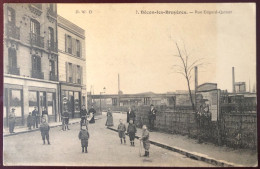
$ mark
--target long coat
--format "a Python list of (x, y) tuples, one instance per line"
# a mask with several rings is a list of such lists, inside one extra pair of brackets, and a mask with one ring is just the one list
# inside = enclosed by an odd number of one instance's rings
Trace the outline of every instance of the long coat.
[(88, 140), (90, 136), (88, 130), (84, 129), (82, 129), (79, 133), (79, 135), (78, 136), (81, 141), (81, 146), (84, 147), (88, 147)]
[(157, 109), (156, 111), (155, 107), (152, 111), (151, 108), (148, 114), (148, 118), (151, 120), (156, 120)]
[(49, 134), (49, 132), (50, 128), (48, 123), (47, 122), (43, 122), (42, 124), (41, 122), (40, 128), (41, 134), (44, 138), (44, 136)]
[(95, 123), (95, 119), (94, 116), (96, 112), (97, 111), (93, 108), (90, 108), (89, 111), (89, 113), (92, 113), (93, 115), (89, 122), (90, 123)]
[(32, 115), (28, 115), (27, 120), (27, 126), (29, 127), (33, 125), (34, 123), (34, 117), (33, 119)]
[(136, 118), (135, 112), (131, 110), (130, 113), (128, 110), (127, 113), (127, 120), (128, 124), (131, 118), (134, 122), (135, 120), (135, 116)]
[(111, 111), (108, 111), (107, 113), (107, 117), (106, 126), (114, 126), (113, 121), (113, 116)]

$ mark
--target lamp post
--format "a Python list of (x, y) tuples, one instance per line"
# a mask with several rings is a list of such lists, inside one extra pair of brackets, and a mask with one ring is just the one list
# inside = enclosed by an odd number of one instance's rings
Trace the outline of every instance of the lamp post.
[(100, 112), (102, 115), (101, 108), (101, 94), (104, 93), (105, 93), (106, 89), (104, 86), (103, 91), (104, 92), (100, 92)]

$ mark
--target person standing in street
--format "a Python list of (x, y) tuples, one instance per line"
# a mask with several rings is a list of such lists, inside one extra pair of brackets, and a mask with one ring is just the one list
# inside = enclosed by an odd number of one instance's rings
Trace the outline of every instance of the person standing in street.
[[(78, 137), (81, 141), (82, 152), (83, 154), (85, 149), (85, 153), (88, 153), (87, 149), (88, 145), (89, 134), (87, 126), (84, 124), (83, 124), (80, 132), (79, 133)], [(87, 128), (82, 128), (85, 127)]]
[(50, 146), (49, 136), (49, 132), (50, 128), (48, 123), (47, 122), (45, 118), (42, 118), (42, 122), (40, 126), (40, 130), (43, 142), (44, 145), (45, 143), (45, 137), (47, 141)]
[(122, 137), (124, 140), (124, 144), (126, 144), (125, 135), (126, 127), (124, 123), (123, 125), (122, 119), (119, 120), (120, 124), (118, 126), (118, 132), (121, 143), (122, 145)]
[(9, 132), (12, 133), (16, 133), (14, 132), (15, 122), (16, 117), (15, 114), (15, 108), (12, 108), (10, 113), (9, 114), (8, 119), (9, 119), (8, 123), (9, 121)]
[(130, 118), (129, 124), (127, 130), (127, 132), (129, 135), (131, 146), (135, 146), (134, 142), (135, 136), (136, 130), (137, 132), (136, 126), (137, 125), (133, 124), (133, 120), (131, 119)]
[(31, 126), (32, 127), (34, 122), (33, 121), (32, 113), (30, 111), (29, 114), (27, 118), (27, 126), (29, 130), (31, 130)]
[(146, 125), (143, 125), (142, 130), (142, 136), (139, 140), (143, 142), (143, 146), (145, 150), (145, 154), (142, 156), (146, 157), (149, 157), (149, 150), (150, 146), (149, 135), (149, 131), (147, 129)]
[(127, 123), (129, 123), (130, 119), (132, 119), (134, 124), (135, 121), (135, 116), (136, 118), (135, 112), (130, 108), (132, 107), (129, 107), (127, 113)]
[(156, 120), (156, 116), (157, 110), (155, 109), (153, 104), (151, 104), (151, 107), (148, 115), (149, 121), (149, 125), (150, 131), (153, 131), (154, 129), (154, 121)]
[(41, 108), (43, 109), (42, 112), (42, 118), (45, 118), (47, 123), (48, 123), (48, 112), (45, 107)]
[(33, 128), (36, 128), (34, 127), (38, 128), (38, 124), (40, 123), (40, 115), (38, 111), (37, 112), (37, 107), (35, 106), (33, 111), (32, 112), (33, 124)]
[[(95, 123), (95, 117), (94, 119), (96, 111), (97, 110), (95, 110), (93, 105), (92, 104), (90, 110), (89, 108), (89, 113), (91, 117), (90, 121), (88, 122), (91, 123)], [(92, 112), (92, 116), (91, 114)]]
[(107, 120), (105, 125), (108, 127), (110, 126), (114, 126), (113, 121), (113, 117), (110, 107), (107, 112)]
[(69, 124), (69, 113), (66, 109), (63, 114), (64, 126), (64, 132), (67, 128), (67, 130), (70, 130), (68, 126)]
[(83, 124), (86, 124), (87, 115), (87, 111), (85, 107), (85, 105), (83, 105), (81, 111), (80, 109), (80, 113), (81, 119), (80, 126), (81, 128)]

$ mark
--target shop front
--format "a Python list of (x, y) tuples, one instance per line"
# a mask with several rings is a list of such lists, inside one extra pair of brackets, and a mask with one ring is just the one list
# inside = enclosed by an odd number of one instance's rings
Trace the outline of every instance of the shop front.
[(34, 107), (36, 107), (40, 115), (42, 115), (42, 110), (45, 108), (48, 113), (49, 122), (53, 122), (57, 121), (58, 117), (58, 99), (58, 82), (50, 82), (42, 80), (35, 80), (31, 78), (21, 78), (5, 77), (4, 88), (4, 100), (3, 119), (4, 127), (8, 127), (8, 117), (10, 112), (12, 108), (15, 108), (16, 123), (14, 124), (17, 126), (27, 126), (27, 118), (30, 112), (34, 111)]
[(80, 112), (82, 101), (82, 90), (81, 86), (71, 86), (63, 84), (61, 84), (61, 105), (62, 115), (66, 110), (69, 112), (70, 118), (79, 118), (80, 116)]

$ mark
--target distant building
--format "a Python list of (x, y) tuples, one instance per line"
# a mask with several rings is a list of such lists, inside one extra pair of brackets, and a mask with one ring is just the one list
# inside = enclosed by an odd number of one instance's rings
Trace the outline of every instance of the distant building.
[(235, 82), (234, 86), (235, 90), (235, 93), (242, 93), (246, 92), (246, 83), (244, 82)]
[(35, 105), (41, 113), (44, 106), (47, 110), (49, 115), (49, 121), (57, 121), (58, 117), (58, 89), (57, 66), (58, 53), (57, 50), (57, 11), (56, 4), (38, 4), (26, 3), (22, 4), (6, 3), (4, 6), (4, 43), (3, 47), (4, 51), (4, 108), (3, 115), (5, 127), (8, 123), (8, 115), (12, 107), (15, 107), (16, 118), (16, 125), (25, 125), (27, 116), (33, 109)]
[(59, 76), (61, 95), (60, 99), (61, 105), (61, 113), (63, 113), (65, 108), (67, 107), (69, 111), (72, 118), (79, 117), (79, 113), (81, 105), (86, 105), (86, 99), (87, 95), (86, 88), (86, 69), (85, 46), (85, 30), (84, 30), (73, 23), (62, 17), (58, 15), (58, 37), (59, 45), (58, 43), (59, 59), (58, 66), (59, 72)]

